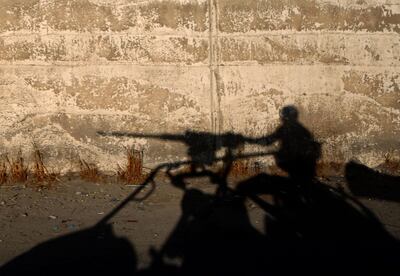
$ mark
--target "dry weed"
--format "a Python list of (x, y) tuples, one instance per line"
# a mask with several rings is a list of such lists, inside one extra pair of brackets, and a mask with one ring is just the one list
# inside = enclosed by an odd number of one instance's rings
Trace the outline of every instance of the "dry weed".
[(117, 172), (118, 179), (126, 183), (140, 183), (144, 177), (143, 170), (143, 152), (135, 150), (132, 146), (131, 148), (127, 148), (126, 151), (127, 162), (124, 168), (122, 168), (118, 165), (119, 168)]
[(97, 166), (94, 164), (87, 163), (86, 161), (80, 158), (79, 162), (80, 166), (80, 175), (81, 179), (91, 182), (98, 182), (102, 180), (102, 177), (100, 172)]
[(9, 175), (8, 174), (8, 170), (6, 160), (2, 159), (0, 163), (0, 185), (7, 183)]
[(19, 150), (16, 158), (12, 160), (10, 160), (6, 155), (6, 160), (9, 165), (10, 170), (9, 174), (10, 174), (9, 180), (13, 183), (22, 183), (27, 181), (29, 172), (28, 166), (25, 165), (25, 162), (22, 156), (22, 152), (23, 151)]
[(33, 172), (33, 179), (34, 183), (43, 186), (47, 186), (58, 179), (58, 174), (54, 173), (50, 173), (44, 164), (43, 157), (43, 156), (39, 149), (35, 147), (33, 155), (34, 161)]

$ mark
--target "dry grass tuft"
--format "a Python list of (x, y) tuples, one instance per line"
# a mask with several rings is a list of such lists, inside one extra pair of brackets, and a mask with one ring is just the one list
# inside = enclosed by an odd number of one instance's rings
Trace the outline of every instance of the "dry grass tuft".
[(28, 166), (25, 165), (25, 162), (22, 156), (22, 153), (20, 149), (17, 155), (17, 156), (14, 160), (10, 160), (7, 155), (6, 158), (7, 162), (9, 165), (10, 170), (9, 174), (10, 174), (9, 180), (13, 183), (22, 183), (27, 181), (29, 172)]
[(102, 176), (98, 168), (95, 164), (88, 163), (84, 160), (80, 158), (79, 162), (80, 166), (80, 175), (81, 179), (91, 182), (98, 182), (102, 180)]
[[(57, 181), (58, 179), (58, 174), (54, 173), (50, 173), (44, 164), (43, 160), (43, 156), (39, 149), (35, 147), (33, 155), (34, 160), (33, 173), (33, 180), (35, 184), (38, 184), (42, 186), (47, 186), (53, 182)], [(43, 185), (43, 184), (47, 184), (48, 185)]]
[(5, 159), (2, 159), (0, 163), (0, 185), (7, 183), (9, 175), (8, 176), (8, 171), (7, 164)]
[(144, 176), (143, 171), (143, 152), (135, 150), (133, 147), (126, 149), (127, 162), (124, 168), (121, 168), (118, 164), (119, 168), (117, 172), (118, 179), (123, 182), (131, 184), (139, 183), (143, 180)]

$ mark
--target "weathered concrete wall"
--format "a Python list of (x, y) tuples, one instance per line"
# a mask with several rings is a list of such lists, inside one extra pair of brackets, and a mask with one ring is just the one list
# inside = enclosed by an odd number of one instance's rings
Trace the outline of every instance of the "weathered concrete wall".
[(299, 107), (301, 120), (323, 144), (325, 161), (343, 162), (355, 157), (372, 166), (382, 163), (387, 152), (399, 157), (400, 111), (400, 0), (147, 0), (0, 0), (0, 146), (3, 152), (15, 152), (21, 147), (27, 153), (34, 142), (42, 149), (51, 164), (65, 170), (74, 169), (79, 155), (89, 161), (98, 163), (102, 169), (112, 170), (123, 161), (124, 147), (133, 144), (144, 149), (147, 164), (153, 164), (182, 155), (186, 149), (175, 144), (141, 139), (98, 137), (96, 130), (125, 130), (135, 132), (164, 132), (181, 133), (188, 129), (218, 133), (232, 131), (252, 136), (270, 133), (279, 122), (279, 108), (291, 103)]

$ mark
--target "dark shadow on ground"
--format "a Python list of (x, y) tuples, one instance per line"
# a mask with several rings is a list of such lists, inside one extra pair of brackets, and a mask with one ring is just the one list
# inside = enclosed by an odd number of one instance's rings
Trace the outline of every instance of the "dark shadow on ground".
[(400, 259), (398, 241), (389, 234), (374, 214), (356, 199), (320, 182), (315, 181), (308, 186), (306, 190), (289, 181), (265, 174), (261, 174), (239, 184), (238, 190), (251, 198), (257, 195), (272, 195), (274, 204), (266, 209), (265, 223), (266, 235), (266, 254), (270, 254), (270, 259), (275, 261), (268, 267), (278, 274), (304, 273), (308, 275), (341, 275), (345, 274), (370, 275), (384, 274), (389, 275), (395, 275), (398, 269), (396, 264)]
[[(398, 241), (389, 234), (370, 210), (353, 197), (316, 180), (315, 169), (322, 148), (310, 132), (298, 120), (298, 110), (291, 105), (281, 110), (281, 124), (274, 133), (260, 137), (247, 137), (232, 133), (217, 135), (205, 132), (187, 132), (183, 135), (163, 134), (150, 135), (122, 132), (98, 133), (102, 135), (141, 137), (179, 141), (187, 146), (188, 161), (162, 164), (149, 175), (143, 186), (139, 188), (100, 222), (94, 228), (47, 242), (22, 255), (0, 269), (1, 275), (18, 275), (31, 269), (48, 271), (52, 274), (71, 273), (129, 275), (136, 273), (147, 275), (309, 275), (398, 275), (399, 251)], [(161, 170), (166, 170), (172, 185), (184, 192), (181, 204), (182, 214), (177, 224), (159, 251), (152, 250), (153, 263), (144, 270), (136, 271), (136, 259), (133, 246), (126, 241), (115, 237), (107, 225), (108, 220), (138, 194), (144, 185), (154, 182), (154, 176)], [(228, 176), (234, 161), (267, 153), (241, 155), (239, 150), (245, 143), (267, 146), (279, 142), (280, 148), (272, 153), (278, 166), (288, 174), (287, 178), (263, 173), (242, 181), (235, 186), (228, 185)], [(258, 231), (250, 222), (246, 204), (250, 199), (265, 212), (265, 232)], [(188, 185), (193, 178), (203, 179), (215, 187), (215, 193), (208, 193)], [(178, 259), (182, 265), (169, 265), (166, 259)], [(100, 240), (98, 229), (108, 229)], [(224, 150), (224, 156), (217, 157), (217, 150)], [(212, 167), (218, 162), (222, 164), (218, 170)], [(189, 170), (178, 170), (189, 165)]]
[(381, 173), (366, 166), (355, 162), (349, 162), (346, 166), (345, 174), (348, 185), (352, 193), (357, 196), (364, 197), (374, 198), (391, 201), (400, 202), (400, 177)]
[(95, 275), (132, 275), (136, 270), (137, 261), (135, 251), (132, 244), (127, 239), (116, 237), (112, 229), (112, 225), (104, 225), (91, 228), (44, 242), (0, 268), (0, 275)]

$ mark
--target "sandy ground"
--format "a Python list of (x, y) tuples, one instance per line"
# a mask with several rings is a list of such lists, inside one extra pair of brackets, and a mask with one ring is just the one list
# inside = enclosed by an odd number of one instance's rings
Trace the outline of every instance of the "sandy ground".
[[(110, 183), (100, 184), (84, 182), (80, 180), (64, 180), (53, 188), (48, 190), (39, 190), (21, 185), (9, 186), (1, 186), (0, 191), (0, 266), (40, 243), (63, 235), (91, 227), (108, 213), (133, 191), (136, 187)], [(131, 202), (111, 220), (116, 235), (129, 239), (137, 253), (140, 267), (146, 266), (150, 261), (149, 251), (151, 247), (160, 248), (177, 222), (181, 213), (180, 206), (182, 192), (168, 183), (164, 178), (157, 180), (157, 189), (144, 202)], [(361, 199), (366, 206), (371, 209), (390, 233), (400, 239), (400, 203), (371, 199)], [(249, 201), (247, 207), (253, 226), (263, 232), (262, 222), (263, 212)], [(215, 187), (199, 182), (192, 184), (206, 192), (214, 193)], [(339, 178), (323, 180), (332, 184), (343, 181)], [(146, 194), (150, 188), (146, 188), (141, 194)]]

